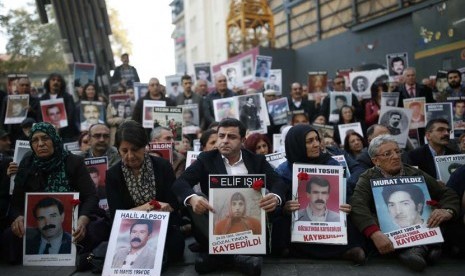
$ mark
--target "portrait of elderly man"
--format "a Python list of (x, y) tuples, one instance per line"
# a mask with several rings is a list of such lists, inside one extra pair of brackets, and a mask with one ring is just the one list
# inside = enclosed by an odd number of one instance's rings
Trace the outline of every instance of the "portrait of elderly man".
[(327, 207), (327, 203), (330, 197), (330, 185), (328, 180), (320, 176), (314, 176), (307, 182), (306, 187), (306, 195), (309, 200), (308, 206), (304, 209), (299, 210), (297, 221), (309, 221), (332, 222), (339, 222), (340, 220), (338, 213), (328, 209)]
[(154, 266), (156, 249), (147, 244), (150, 239), (151, 239), (153, 230), (153, 221), (149, 220), (137, 220), (131, 225), (129, 233), (129, 247), (123, 247), (117, 250), (113, 258), (112, 268), (133, 269), (152, 269)]
[(63, 203), (57, 199), (51, 197), (47, 197), (42, 199), (34, 206), (33, 215), (36, 221), (37, 229), (30, 231), (28, 230), (26, 236), (26, 254), (71, 254), (71, 234), (64, 232), (62, 224), (63, 224), (65, 216)]
[[(378, 218), (375, 211), (375, 205), (372, 190), (370, 184), (370, 179), (388, 178), (402, 176), (423, 176), (425, 180), (427, 188), (432, 199), (438, 202), (440, 207), (433, 210), (426, 222), (426, 226), (430, 228), (441, 226), (446, 222), (456, 217), (459, 211), (459, 199), (456, 193), (450, 189), (440, 184), (432, 177), (426, 173), (409, 165), (401, 163), (401, 151), (393, 136), (389, 135), (381, 135), (372, 140), (368, 149), (368, 153), (375, 167), (369, 169), (360, 176), (353, 193), (350, 202), (352, 206), (351, 218), (356, 227), (372, 242), (380, 254), (396, 253), (401, 261), (411, 269), (415, 271), (422, 271), (427, 267), (427, 262), (435, 262), (440, 256), (440, 249), (432, 246), (418, 246), (405, 249), (394, 250), (393, 244), (385, 234), (381, 232), (378, 222)], [(444, 237), (446, 241), (448, 237)]]
[(398, 226), (397, 229), (403, 228), (419, 224), (424, 224), (424, 220), (422, 216), (425, 203), (425, 197), (421, 188), (413, 184), (404, 184), (406, 185), (387, 186), (383, 187), (382, 196), (387, 207), (390, 217), (395, 225)]

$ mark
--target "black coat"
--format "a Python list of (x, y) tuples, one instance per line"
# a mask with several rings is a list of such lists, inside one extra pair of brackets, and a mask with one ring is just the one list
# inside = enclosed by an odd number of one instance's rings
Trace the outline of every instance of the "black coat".
[[(432, 90), (428, 87), (422, 84), (416, 83), (415, 88), (415, 97), (425, 97), (426, 101), (426, 103), (433, 103), (435, 102), (433, 97)], [(411, 98), (406, 88), (405, 84), (403, 84), (399, 86), (398, 90), (400, 94), (399, 95), (399, 102), (398, 106), (403, 108), (403, 99), (406, 99)]]
[[(437, 175), (436, 171), (435, 162), (428, 145), (426, 144), (409, 152), (408, 156), (409, 160), (408, 164), (414, 166), (418, 166), (418, 168), (427, 173), (434, 178), (437, 179)], [(447, 147), (445, 149), (445, 155), (459, 154), (460, 153)]]
[[(65, 161), (65, 169), (72, 192), (79, 192), (79, 198), (81, 202), (79, 206), (79, 216), (84, 215), (89, 217), (97, 212), (98, 204), (98, 198), (96, 194), (95, 186), (87, 170), (82, 157), (72, 154), (70, 154)], [(44, 192), (47, 181), (47, 175), (32, 165), (32, 153), (27, 153), (22, 160), (19, 166), (17, 174), (15, 178), (15, 185), (11, 203), (12, 205), (11, 215), (13, 219), (20, 215), (24, 215), (25, 199), (25, 194), (28, 192)]]
[[(188, 196), (195, 194), (195, 193), (192, 187), (199, 183), (203, 193), (208, 197), (209, 189), (209, 174), (228, 174), (221, 155), (218, 150), (213, 150), (206, 152), (202, 152), (194, 163), (187, 168), (175, 182), (173, 185), (173, 190), (179, 202), (183, 203)], [(284, 203), (287, 188), (283, 181), (266, 160), (264, 155), (258, 155), (242, 148), (242, 158), (249, 174), (266, 174), (266, 187), (271, 192), (276, 194), (281, 198)]]
[[(122, 169), (122, 161), (119, 161), (108, 170), (106, 176), (106, 192), (110, 213), (112, 218), (114, 217), (116, 210), (128, 210), (137, 207), (129, 193), (129, 191), (125, 182)], [(170, 204), (176, 210), (178, 205), (171, 189), (172, 184), (175, 180), (175, 176), (171, 165), (167, 160), (158, 157), (150, 156), (152, 162), (155, 180), (156, 182), (156, 200)]]

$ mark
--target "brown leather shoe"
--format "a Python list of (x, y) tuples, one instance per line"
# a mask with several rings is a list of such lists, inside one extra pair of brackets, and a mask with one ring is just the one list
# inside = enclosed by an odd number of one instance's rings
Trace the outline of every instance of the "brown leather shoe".
[(355, 247), (353, 248), (352, 248), (347, 251), (342, 255), (343, 259), (352, 261), (354, 264), (359, 265), (364, 265), (365, 263), (366, 257), (365, 259), (365, 254), (364, 250), (360, 247)]

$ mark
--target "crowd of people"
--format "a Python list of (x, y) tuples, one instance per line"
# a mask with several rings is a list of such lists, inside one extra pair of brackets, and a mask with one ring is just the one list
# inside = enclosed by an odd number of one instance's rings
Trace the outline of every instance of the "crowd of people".
[[(464, 229), (465, 181), (465, 165), (457, 168), (447, 183), (438, 180), (433, 156), (465, 153), (465, 135), (456, 131), (453, 140), (450, 135), (452, 124), (464, 119), (465, 88), (461, 82), (461, 73), (454, 69), (447, 73), (448, 87), (440, 92), (430, 82), (418, 83), (414, 68), (407, 68), (394, 84), (386, 77), (379, 77), (371, 87), (371, 99), (360, 99), (352, 93), (352, 105), (345, 105), (342, 99), (336, 110), (331, 110), (329, 98), (309, 97), (301, 83), (291, 83), (288, 95), (289, 119), (287, 124), (275, 125), (271, 119), (266, 134), (256, 133), (258, 121), (246, 120), (247, 116), (256, 116), (258, 112), (252, 97), (246, 99), (247, 114), (241, 115), (241, 120), (230, 118), (215, 123), (213, 100), (247, 94), (241, 89), (229, 90), (227, 77), (220, 73), (214, 76), (214, 89), (204, 80), (194, 81), (190, 75), (181, 78), (182, 92), (174, 99), (166, 96), (164, 89), (157, 78), (150, 78), (147, 94), (135, 101), (133, 83), (140, 81), (135, 68), (129, 65), (129, 55), (122, 55), (123, 66), (115, 71), (112, 94), (129, 94), (132, 116), (126, 116), (114, 108), (96, 84), (90, 83), (77, 90), (78, 102), (66, 90), (65, 78), (58, 74), (51, 74), (44, 83), (44, 94), (39, 97), (30, 93), (31, 82), (27, 77), (18, 79), (15, 94), (30, 94), (26, 120), (20, 124), (4, 124), (7, 96), (2, 101), (0, 132), (0, 221), (2, 258), (13, 264), (22, 262), (22, 237), (26, 234), (24, 201), (27, 192), (79, 192), (81, 202), (76, 226), (69, 235), (59, 227), (60, 221), (52, 221), (53, 229), (38, 228), (35, 252), (45, 254), (68, 251), (70, 241), (79, 245), (79, 253), (86, 254), (108, 238), (116, 210), (152, 210), (151, 200), (156, 199), (160, 204), (160, 211), (171, 212), (165, 246), (166, 264), (182, 260), (186, 238), (192, 235), (196, 241), (188, 249), (199, 253), (194, 267), (198, 273), (205, 273), (228, 267), (235, 268), (248, 275), (260, 275), (262, 263), (261, 257), (241, 255), (209, 255), (208, 213), (216, 211), (209, 202), (209, 174), (266, 174), (267, 193), (256, 204), (266, 212), (272, 231), (268, 233), (270, 255), (280, 258), (288, 257), (341, 258), (362, 266), (368, 255), (394, 254), (412, 270), (421, 271), (444, 255), (463, 256), (465, 248), (461, 235)], [(440, 203), (424, 223), (418, 217), (411, 219), (431, 227), (441, 227), (445, 243), (394, 250), (392, 243), (380, 229), (369, 180), (398, 176), (424, 176), (431, 198)], [(346, 201), (338, 208), (347, 214), (348, 245), (332, 245), (291, 243), (291, 214), (297, 211), (300, 221), (331, 221), (336, 215), (325, 206), (330, 189), (324, 179), (310, 178), (305, 190), (310, 200), (308, 206), (301, 206), (292, 194), (293, 164), (339, 165), (332, 155), (344, 155), (351, 175), (347, 178)], [(453, 103), (455, 116), (453, 123), (441, 118), (430, 120), (420, 131), (426, 138), (417, 145), (408, 142), (405, 150), (400, 147), (390, 124), (378, 124), (381, 107), (381, 92), (400, 92), (399, 108), (404, 98), (425, 97), (427, 103), (444, 101), (455, 96)], [(164, 101), (167, 106), (198, 104), (200, 123), (195, 133), (186, 135), (183, 150), (174, 150), (172, 162), (150, 155), (146, 149), (150, 141), (174, 143), (172, 128), (159, 126), (149, 129), (142, 126), (142, 109), (146, 100)], [(227, 234), (233, 228), (241, 228), (240, 222), (255, 229), (264, 229), (244, 211), (246, 205), (243, 196), (239, 193), (230, 198), (230, 216), (214, 228), (218, 233)], [(106, 213), (98, 207), (99, 192), (84, 164), (84, 158), (108, 156), (108, 166), (105, 188), (109, 209)], [(63, 98), (67, 121), (66, 126), (43, 122), (39, 101)], [(118, 253), (113, 262), (122, 265), (128, 260), (141, 264), (142, 251), (152, 230), (151, 225), (136, 224), (130, 227), (146, 234), (128, 253)], [(105, 106), (105, 120), (96, 119), (86, 124), (79, 122), (81, 101), (99, 101)], [(16, 140), (29, 140), (31, 150), (19, 163), (13, 162), (13, 146)], [(265, 155), (273, 153), (274, 148), (285, 153), (285, 161), (275, 169), (266, 161)], [(341, 138), (336, 126), (360, 121), (363, 133), (349, 132)], [(196, 161), (186, 167), (186, 153), (191, 150), (196, 139), (200, 141), (201, 152)], [(36, 213), (48, 211), (62, 214), (60, 203), (50, 200), (37, 207)], [(330, 91), (346, 92), (345, 77), (337, 75), (332, 81)], [(263, 93), (266, 103), (279, 98), (278, 91), (264, 88), (250, 93)], [(79, 142), (79, 151), (72, 153), (64, 148), (64, 143)], [(398, 225), (403, 225), (400, 217), (409, 216), (393, 209), (391, 215)], [(273, 146), (273, 134), (281, 134), (283, 147)], [(330, 114), (339, 113), (338, 122), (329, 122)], [(321, 125), (332, 125), (335, 132), (325, 132)], [(10, 196), (10, 178), (14, 176), (14, 189)], [(414, 200), (405, 190), (406, 201)], [(425, 203), (415, 203), (416, 208)], [(394, 201), (388, 193), (389, 202)], [(89, 114), (98, 112), (90, 109)]]

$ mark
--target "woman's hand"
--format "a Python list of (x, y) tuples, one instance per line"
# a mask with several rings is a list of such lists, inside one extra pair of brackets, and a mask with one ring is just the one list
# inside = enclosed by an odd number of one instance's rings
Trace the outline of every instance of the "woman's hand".
[(21, 238), (23, 237), (25, 233), (24, 226), (24, 217), (22, 216), (18, 216), (13, 222), (11, 225), (11, 229), (14, 234), (18, 237)]
[(89, 218), (88, 217), (83, 215), (78, 218), (77, 224), (72, 234), (74, 243), (77, 243), (81, 241), (85, 238), (86, 234), (86, 227), (89, 222)]
[(339, 210), (344, 212), (348, 214), (351, 212), (351, 205), (349, 204), (341, 204), (339, 208)]
[(7, 176), (10, 177), (12, 176), (10, 175), (16, 174), (18, 171), (18, 164), (14, 162), (10, 162), (8, 167), (7, 170)]
[[(160, 211), (171, 212), (175, 210), (170, 206), (170, 204), (168, 203), (160, 202), (159, 200), (159, 204), (161, 205), (161, 208), (158, 210), (155, 211)], [(153, 209), (153, 206), (152, 207)]]
[(158, 201), (161, 207), (160, 209), (155, 210), (152, 205), (148, 202), (144, 204), (131, 209), (132, 210), (148, 211), (160, 211), (171, 212), (175, 210), (169, 205), (171, 204), (167, 203), (166, 203)]
[(290, 200), (286, 202), (284, 206), (284, 211), (289, 214), (296, 210), (300, 209), (300, 205), (298, 201), (296, 200)]

